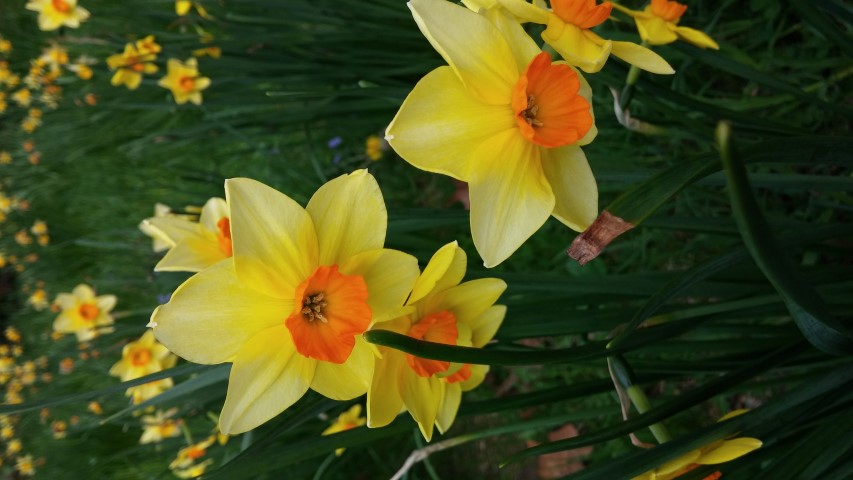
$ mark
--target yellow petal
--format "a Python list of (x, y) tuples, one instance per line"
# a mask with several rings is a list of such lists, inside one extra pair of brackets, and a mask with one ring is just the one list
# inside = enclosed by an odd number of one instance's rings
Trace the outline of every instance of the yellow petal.
[(461, 395), (462, 391), (459, 383), (453, 384), (445, 384), (444, 393), (438, 412), (436, 419), (436, 428), (443, 434), (451, 427), (455, 419), (461, 400)]
[(730, 419), (748, 412), (750, 410), (748, 409), (738, 409), (731, 411), (718, 419), (718, 422), (722, 422), (726, 420)]
[(689, 27), (677, 26), (674, 33), (684, 40), (700, 48), (709, 48), (719, 50), (719, 45), (713, 39), (703, 32)]
[(117, 302), (117, 297), (114, 295), (103, 295), (96, 298), (96, 304), (101, 312), (108, 312), (112, 310), (115, 306)]
[(228, 257), (220, 250), (215, 238), (204, 238), (200, 236), (193, 238), (186, 238), (171, 249), (167, 253), (153, 269), (158, 272), (163, 271), (173, 271), (198, 272)]
[(401, 374), (402, 380), (401, 395), (405, 405), (414, 419), (418, 424), (420, 430), (427, 441), (431, 440), (433, 429), (441, 400), (444, 394), (445, 382), (435, 377), (420, 377), (413, 370), (409, 369)]
[(679, 471), (685, 467), (696, 462), (694, 461), (700, 457), (701, 451), (697, 449), (680, 456), (661, 465), (655, 469), (655, 473), (659, 476), (665, 475)]
[(312, 197), (306, 208), (313, 221), (319, 244), (319, 264), (324, 265), (340, 264), (347, 259), (359, 253), (382, 248), (384, 244), (387, 221), (387, 214), (382, 194), (374, 177), (363, 169), (336, 178), (321, 186)]
[[(519, 75), (525, 71), (528, 65), (533, 59), (537, 55), (541, 52), (540, 48), (526, 32), (517, 19), (512, 16), (505, 8), (490, 8), (479, 13), (489, 19), (505, 38), (515, 58), (517, 66), (519, 71)], [(518, 0), (521, 4), (530, 5), (522, 0)], [(538, 13), (544, 11), (532, 7)], [(543, 17), (547, 20), (547, 14)]]
[(367, 302), (371, 309), (374, 323), (389, 320), (395, 317), (404, 303), (418, 275), (417, 259), (410, 255), (399, 251), (388, 249), (379, 249), (361, 253), (350, 258), (340, 264), (339, 271), (344, 274), (351, 275), (361, 275), (366, 283), (368, 291), (368, 298)]
[(474, 154), (475, 161), (479, 164), (469, 184), (471, 229), (474, 243), (487, 268), (493, 267), (504, 261), (544, 224), (554, 207), (554, 196), (544, 175), (540, 161), (539, 148), (534, 144), (525, 140), (515, 128), (501, 133), (481, 145)]
[(482, 314), (471, 321), (469, 325), (472, 331), (472, 343), (474, 347), (480, 348), (487, 344), (494, 336), (505, 317), (506, 309), (506, 305), (495, 305), (490, 307)]
[(318, 244), (312, 220), (303, 208), (287, 196), (257, 181), (244, 178), (236, 178), (225, 181), (226, 196), (231, 217), (232, 246), (235, 269), (241, 281), (251, 288), (272, 297), (292, 299), (298, 285), (315, 271), (318, 265)]
[(437, 294), (422, 305), (418, 305), (421, 316), (427, 313), (449, 310), (456, 316), (457, 322), (471, 325), (493, 305), (505, 290), (507, 285), (503, 280), (495, 278), (483, 278), (466, 282)]
[(368, 426), (372, 428), (382, 427), (391, 423), (401, 411), (403, 406), (403, 400), (400, 394), (402, 368), (410, 368), (405, 363), (404, 353), (388, 348), (381, 348), (382, 358), (376, 360), (375, 369), (367, 395), (367, 402)]
[(151, 324), (157, 339), (171, 351), (184, 358), (197, 363), (212, 364), (230, 361), (246, 341), (258, 332), (277, 324), (284, 325), (283, 320), (293, 310), (293, 303), (269, 297), (248, 288), (237, 279), (232, 261), (223, 261), (191, 277), (175, 291), (169, 303), (160, 306), (152, 315)]
[(708, 451), (704, 451), (699, 459), (694, 462), (705, 465), (724, 463), (733, 460), (761, 447), (763, 442), (755, 438), (741, 437), (723, 441), (715, 448)]
[(506, 41), (495, 27), (485, 18), (459, 5), (443, 0), (410, 0), (408, 4), (421, 31), (438, 53), (443, 57), (458, 76), (469, 92), (485, 103), (493, 105), (509, 104), (511, 97), (511, 91), (519, 77), (515, 59)]
[(460, 384), (462, 391), (469, 391), (477, 387), (484, 381), (485, 377), (489, 370), (489, 366), (471, 364), (469, 367), (472, 375), (466, 380), (460, 382)]
[(298, 354), (287, 329), (283, 323), (257, 333), (242, 346), (234, 361), (229, 380), (225, 403), (220, 418), (220, 430), (224, 433), (230, 435), (246, 432), (271, 419), (300, 399), (308, 389), (314, 375), (317, 361)]
[(500, 132), (510, 130), (517, 130), (515, 118), (510, 105), (485, 105), (469, 94), (449, 67), (439, 67), (420, 80), (406, 99), (386, 132), (386, 139), (395, 151), (404, 159), (417, 168), (466, 181), (471, 177), (472, 155), (477, 148)]
[(206, 77), (199, 77), (195, 79), (194, 88), (197, 90), (204, 90), (208, 88), (210, 86), (211, 82), (210, 78)]
[(176, 243), (186, 238), (193, 236), (198, 236), (200, 233), (200, 224), (176, 217), (155, 217), (149, 218), (146, 222), (164, 234), (172, 243)]
[(612, 41), (612, 55), (632, 65), (652, 73), (661, 74), (675, 74), (674, 69), (660, 56), (651, 50), (642, 46), (630, 42)]
[(192, 6), (192, 2), (189, 0), (176, 0), (175, 6), (176, 14), (180, 16), (184, 16), (188, 13)]
[(93, 299), (95, 297), (95, 293), (93, 289), (89, 285), (83, 284), (79, 284), (72, 289), (72, 294), (79, 299), (84, 301)]
[(659, 17), (653, 16), (646, 18), (642, 18), (636, 15), (635, 22), (642, 40), (651, 45), (662, 45), (671, 43), (677, 40), (677, 36), (672, 30), (669, 24)]
[(594, 221), (598, 214), (598, 194), (596, 182), (583, 151), (577, 146), (572, 145), (553, 149), (542, 149), (542, 167), (556, 199), (553, 211), (553, 216), (575, 231), (583, 231)]
[(222, 198), (214, 197), (208, 200), (203, 207), (199, 220), (199, 224), (209, 231), (214, 233), (218, 231), (217, 223), (224, 217), (230, 219), (230, 215), (226, 201)]
[(531, 4), (524, 0), (498, 0), (499, 4), (510, 12), (522, 22), (532, 22), (542, 24), (547, 24), (548, 20), (549, 12), (538, 6)]
[(497, 4), (497, 0), (462, 0), (462, 3), (472, 11), (476, 12), (482, 9), (487, 9), (492, 7)]
[(434, 254), (428, 263), (423, 272), (417, 279), (407, 302), (411, 305), (425, 297), (433, 291), (440, 291), (459, 284), (464, 276), (467, 265), (467, 256), (455, 241), (445, 245)]
[(334, 400), (348, 400), (367, 393), (374, 370), (374, 355), (372, 350), (362, 338), (358, 335), (354, 349), (344, 364), (336, 364), (318, 360), (316, 370), (310, 388), (325, 396)]
[[(592, 33), (565, 22), (555, 15), (551, 14), (548, 22), (548, 26), (542, 33), (542, 38), (562, 56), (566, 62), (583, 70), (588, 73), (596, 73), (603, 67), (611, 52), (611, 42), (603, 39)], [(599, 42), (593, 41), (598, 38)]]

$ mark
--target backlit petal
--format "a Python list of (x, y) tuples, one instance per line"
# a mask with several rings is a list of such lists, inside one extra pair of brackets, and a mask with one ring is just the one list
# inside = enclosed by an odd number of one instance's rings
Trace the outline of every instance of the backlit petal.
[(338, 264), (356, 254), (370, 250), (381, 249), (384, 244), (387, 221), (387, 214), (382, 194), (374, 177), (365, 170), (358, 170), (351, 174), (339, 176), (320, 187), (312, 197), (306, 208), (313, 221), (319, 245), (319, 264), (324, 265)]
[(223, 433), (231, 435), (245, 432), (254, 428), (274, 417), (300, 399), (308, 389), (315, 372), (316, 361), (302, 356), (296, 352), (287, 329), (281, 324), (257, 333), (243, 345), (236, 357), (231, 370), (225, 402), (220, 418), (220, 428)]
[(647, 18), (642, 18), (635, 15), (635, 21), (640, 35), (643, 41), (651, 45), (662, 45), (671, 43), (677, 40), (677, 35), (671, 29), (667, 22), (660, 18), (655, 16)]
[(612, 41), (612, 55), (630, 64), (647, 71), (658, 74), (671, 74), (675, 73), (674, 69), (659, 55), (649, 49), (631, 42)]
[(374, 371), (374, 362), (375, 358), (372, 350), (361, 336), (357, 336), (355, 346), (346, 362), (342, 364), (335, 364), (330, 362), (318, 361), (315, 373), (310, 388), (327, 397), (336, 400), (348, 400), (366, 393)]
[(675, 28), (675, 33), (684, 40), (700, 48), (708, 48), (718, 50), (720, 46), (713, 39), (703, 32), (689, 27), (679, 26)]
[(433, 377), (421, 377), (410, 370), (402, 374), (402, 388), (401, 395), (405, 405), (418, 425), (420, 430), (427, 441), (431, 440), (433, 429), (441, 400), (444, 395), (445, 384), (443, 380)]
[[(490, 20), (506, 39), (509, 46), (515, 58), (519, 74), (523, 71), (533, 58), (541, 52), (541, 49), (525, 31), (521, 24), (504, 8), (490, 8), (479, 13)], [(517, 0), (526, 5), (530, 5), (522, 0)], [(537, 13), (542, 13), (542, 10), (535, 9)], [(548, 18), (546, 13), (544, 18)]]
[[(588, 73), (600, 72), (611, 52), (611, 41), (602, 39), (594, 34), (587, 35), (587, 31), (581, 29), (574, 25), (564, 22), (553, 14), (549, 17), (548, 26), (542, 33), (542, 38), (550, 45), (570, 64), (578, 67)], [(593, 41), (597, 38), (600, 42)]]
[(425, 37), (456, 73), (469, 92), (485, 103), (495, 105), (508, 103), (511, 90), (518, 77), (518, 67), (512, 52), (503, 36), (486, 18), (463, 7), (444, 0), (410, 0), (408, 4), (418, 25)]
[(583, 231), (594, 221), (598, 214), (598, 194), (596, 182), (583, 151), (579, 147), (571, 145), (563, 147), (542, 151), (542, 167), (556, 199), (553, 211), (553, 216), (575, 231)]
[(367, 396), (368, 426), (372, 428), (380, 427), (390, 424), (400, 412), (403, 406), (403, 400), (400, 393), (401, 385), (401, 374), (404, 368), (410, 368), (405, 364), (404, 353), (388, 348), (381, 348), (382, 359), (376, 361), (374, 373)]
[(284, 328), (284, 320), (293, 308), (293, 302), (268, 297), (247, 287), (238, 280), (231, 261), (225, 260), (191, 277), (174, 292), (169, 303), (159, 306), (152, 316), (151, 321), (156, 338), (174, 353), (186, 359), (197, 363), (212, 364), (231, 361), (243, 344), (258, 332), (278, 324)]
[(443, 435), (452, 425), (455, 419), (461, 400), (461, 395), (462, 391), (460, 385), (456, 384), (445, 384), (445, 392), (440, 405), (436, 419), (436, 426)]
[(251, 288), (272, 297), (292, 299), (297, 286), (317, 269), (318, 245), (312, 220), (303, 208), (287, 196), (257, 181), (244, 178), (226, 180), (225, 185), (227, 201), (231, 215), (231, 226), (234, 266), (241, 281)]
[(554, 207), (554, 196), (543, 172), (540, 162), (539, 147), (526, 140), (514, 129), (502, 133), (480, 146), (473, 155), (479, 167), (468, 185), (471, 203), (471, 227), (474, 243), (487, 268), (494, 267), (510, 256), (515, 250), (544, 224)]
[(155, 266), (154, 271), (175, 271), (198, 272), (228, 257), (225, 256), (219, 248), (214, 237), (206, 239), (200, 235), (199, 236), (184, 239), (171, 249), (167, 253)]
[(445, 245), (434, 254), (416, 281), (408, 300), (406, 304), (412, 304), (425, 297), (433, 291), (440, 291), (459, 284), (464, 276), (467, 265), (467, 256), (455, 241)]
[(423, 312), (436, 312), (447, 310), (453, 313), (459, 323), (471, 325), (488, 309), (493, 305), (505, 290), (507, 285), (503, 280), (495, 278), (483, 278), (465, 282), (455, 287), (451, 288), (432, 297), (423, 306)]
[(493, 305), (482, 314), (474, 319), (469, 325), (472, 331), (472, 343), (474, 347), (480, 348), (487, 344), (494, 336), (505, 317), (506, 309), (506, 305)]
[(341, 273), (349, 275), (361, 275), (365, 282), (368, 290), (368, 297), (367, 302), (373, 314), (373, 323), (392, 319), (398, 315), (418, 275), (417, 259), (410, 255), (396, 250), (386, 249), (380, 249), (361, 253), (350, 258), (340, 264)]
[(499, 4), (506, 9), (523, 22), (532, 22), (546, 25), (548, 16), (548, 11), (529, 3), (524, 0), (498, 0)]
[(419, 169), (442, 174), (466, 181), (470, 178), (472, 165), (471, 156), (477, 148), (500, 132), (515, 129), (515, 118), (507, 97), (506, 105), (485, 105), (468, 93), (460, 81), (449, 67), (439, 67), (420, 80), (406, 99), (386, 132), (386, 138), (391, 146), (402, 158)]

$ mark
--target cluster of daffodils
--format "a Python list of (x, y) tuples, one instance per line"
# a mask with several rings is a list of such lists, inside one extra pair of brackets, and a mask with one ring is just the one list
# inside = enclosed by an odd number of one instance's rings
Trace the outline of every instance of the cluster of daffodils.
[(367, 393), (367, 425), (373, 427), (386, 425), (403, 410), (408, 410), (429, 439), (435, 426), (442, 432), (452, 424), (463, 392), (482, 382), (487, 367), (436, 362), (370, 346), (360, 335), (371, 329), (387, 329), (417, 338), (451, 345), (482, 346), (491, 339), (504, 317), (504, 307), (493, 305), (506, 285), (496, 278), (462, 282), (466, 267), (465, 253), (453, 242), (439, 250), (420, 274), (415, 257), (383, 247), (387, 222), (384, 201), (375, 179), (363, 169), (337, 178), (320, 187), (304, 209), (286, 195), (251, 179), (226, 180), (226, 200), (212, 199), (203, 208), (198, 223), (166, 214), (143, 221), (143, 229), (170, 249), (158, 269), (183, 269), (198, 272), (173, 292), (170, 301), (153, 312), (150, 324), (157, 339), (178, 356), (200, 364), (233, 363), (225, 403), (219, 421), (221, 432), (232, 435), (253, 429), (292, 405), (310, 389), (335, 400), (350, 400)]

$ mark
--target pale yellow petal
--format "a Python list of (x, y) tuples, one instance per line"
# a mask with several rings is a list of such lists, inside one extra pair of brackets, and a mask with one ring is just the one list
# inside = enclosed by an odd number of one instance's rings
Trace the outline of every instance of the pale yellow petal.
[(466, 380), (459, 382), (463, 391), (469, 391), (477, 387), (484, 381), (485, 377), (489, 370), (489, 366), (485, 365), (479, 365), (471, 364), (469, 367), (472, 375)]
[(319, 264), (324, 265), (339, 264), (351, 257), (365, 251), (381, 249), (384, 244), (387, 222), (387, 213), (383, 197), (375, 178), (364, 169), (348, 174), (342, 175), (328, 182), (319, 188), (312, 197), (306, 208), (313, 221), (319, 245)]
[(230, 215), (226, 201), (222, 198), (214, 197), (208, 200), (203, 207), (199, 220), (199, 224), (208, 231), (216, 233), (218, 229), (217, 223), (224, 217), (230, 219)]
[(492, 339), (505, 318), (506, 310), (506, 305), (494, 305), (489, 308), (483, 313), (470, 322), (469, 325), (472, 331), (472, 343), (474, 347), (480, 348), (487, 344)]
[(408, 4), (419, 27), (426, 38), (456, 73), (469, 92), (485, 103), (493, 105), (509, 104), (512, 89), (518, 79), (518, 68), (514, 57), (505, 39), (495, 27), (484, 17), (473, 12), (462, 6), (443, 0), (410, 0)]
[(723, 441), (715, 448), (708, 451), (704, 451), (699, 459), (694, 462), (705, 465), (724, 463), (733, 460), (761, 447), (763, 442), (755, 438), (741, 437)]
[(251, 288), (272, 297), (292, 299), (297, 286), (315, 271), (318, 265), (318, 244), (313, 223), (308, 213), (297, 203), (285, 195), (257, 181), (244, 178), (236, 178), (225, 181), (226, 196), (231, 217), (232, 246), (235, 269), (241, 281)]
[(77, 284), (72, 291), (72, 295), (82, 301), (91, 300), (95, 298), (95, 293), (93, 289), (89, 285), (83, 284)]
[(510, 12), (522, 22), (533, 22), (541, 24), (546, 24), (548, 21), (549, 12), (538, 6), (531, 4), (524, 0), (498, 0), (499, 4)]
[(444, 393), (438, 412), (436, 419), (436, 426), (443, 435), (453, 424), (461, 402), (461, 395), (462, 391), (459, 383), (453, 384), (445, 384)]
[(391, 423), (401, 411), (403, 406), (403, 400), (400, 393), (401, 387), (401, 375), (403, 368), (410, 368), (406, 365), (404, 354), (398, 351), (387, 348), (381, 348), (382, 358), (376, 360), (374, 375), (371, 381), (367, 396), (367, 404), (368, 426), (372, 428), (382, 427)]
[(684, 40), (700, 48), (708, 48), (718, 50), (720, 45), (704, 32), (688, 27), (679, 26), (675, 28), (675, 33)]
[(183, 358), (197, 363), (212, 364), (231, 361), (243, 344), (258, 332), (277, 324), (284, 325), (283, 321), (293, 309), (293, 301), (285, 301), (267, 296), (248, 288), (237, 279), (232, 261), (223, 261), (191, 277), (176, 290), (168, 303), (159, 307), (152, 316), (151, 325), (158, 340), (170, 350)]
[(420, 377), (410, 369), (402, 374), (402, 387), (401, 394), (403, 401), (413, 418), (418, 424), (420, 430), (427, 441), (431, 440), (432, 434), (440, 403), (444, 395), (445, 384), (443, 380), (433, 377)]
[(173, 247), (167, 253), (155, 266), (154, 271), (173, 271), (198, 272), (228, 257), (219, 248), (215, 238), (206, 238), (200, 237), (186, 238)]
[(635, 16), (635, 20), (641, 39), (645, 42), (651, 45), (662, 45), (671, 43), (677, 40), (677, 36), (672, 30), (669, 24), (661, 18), (654, 16), (646, 18)]
[[(540, 48), (526, 32), (520, 23), (505, 8), (493, 8), (479, 12), (487, 17), (506, 39), (515, 59), (520, 74), (524, 72), (533, 58), (541, 52)], [(518, 0), (527, 5), (523, 0)]]
[(416, 258), (408, 254), (396, 250), (386, 249), (380, 249), (361, 253), (350, 258), (340, 264), (339, 272), (349, 275), (357, 274), (363, 277), (368, 289), (368, 305), (370, 306), (374, 322), (379, 322), (395, 318), (402, 307), (419, 273)]
[(553, 212), (554, 217), (575, 231), (584, 231), (594, 221), (598, 214), (598, 197), (597, 184), (584, 154), (580, 147), (572, 145), (553, 149), (542, 149), (542, 167), (556, 199)]
[(652, 73), (661, 74), (674, 74), (675, 72), (669, 63), (659, 55), (650, 49), (631, 42), (612, 41), (612, 55), (634, 66)]
[(316, 369), (310, 388), (325, 396), (334, 400), (348, 400), (367, 393), (374, 370), (374, 362), (375, 358), (372, 349), (359, 335), (356, 339), (356, 343), (350, 356), (342, 365), (324, 361), (318, 361)]
[(307, 391), (314, 375), (317, 361), (298, 354), (287, 329), (282, 323), (258, 333), (249, 339), (240, 350), (235, 359), (231, 370), (225, 402), (220, 418), (220, 430), (224, 433), (230, 435), (242, 433), (255, 428), (274, 417), (300, 399)]
[(552, 13), (548, 21), (548, 26), (542, 33), (542, 38), (561, 55), (566, 62), (583, 70), (588, 73), (596, 73), (603, 67), (611, 52), (611, 42), (603, 39), (592, 33), (564, 21)]
[(500, 132), (510, 130), (517, 130), (516, 121), (509, 101), (503, 105), (486, 105), (470, 95), (449, 67), (439, 67), (420, 80), (406, 99), (386, 132), (386, 139), (394, 150), (405, 160), (419, 169), (442, 174), (466, 181), (470, 179), (473, 166), (471, 158), (476, 149)]
[(172, 243), (176, 243), (186, 238), (200, 235), (200, 227), (199, 223), (175, 217), (156, 217), (147, 219), (148, 224), (162, 232)]
[(440, 291), (460, 283), (464, 276), (467, 265), (467, 256), (455, 241), (445, 245), (436, 252), (431, 258), (416, 282), (406, 303), (411, 305), (425, 297), (433, 291)]
[(431, 297), (422, 305), (418, 305), (421, 316), (428, 313), (446, 310), (450, 311), (456, 316), (457, 322), (471, 325), (493, 305), (505, 290), (507, 285), (503, 280), (495, 278), (483, 278), (469, 281), (439, 293)]
[(112, 310), (115, 306), (117, 302), (117, 297), (114, 295), (104, 295), (96, 297), (95, 302), (97, 306), (101, 312), (108, 312)]
[(189, 0), (177, 0), (175, 4), (176, 15), (182, 16), (186, 15), (190, 10), (192, 6), (192, 2)]
[(487, 268), (493, 267), (504, 261), (544, 224), (554, 207), (554, 196), (546, 179), (540, 163), (539, 147), (525, 140), (515, 128), (499, 134), (481, 145), (473, 155), (479, 166), (469, 184), (471, 229), (474, 243)]

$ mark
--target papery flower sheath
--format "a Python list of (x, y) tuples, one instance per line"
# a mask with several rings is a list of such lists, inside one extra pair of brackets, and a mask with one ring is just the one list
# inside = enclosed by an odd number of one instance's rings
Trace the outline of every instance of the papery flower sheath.
[(155, 310), (150, 323), (158, 340), (175, 353), (190, 361), (207, 364), (233, 362), (225, 403), (220, 418), (220, 430), (227, 434), (243, 433), (269, 420), (301, 398), (309, 388), (335, 400), (347, 400), (366, 393), (374, 369), (374, 349), (360, 337), (372, 323), (397, 317), (418, 275), (417, 259), (407, 254), (383, 248), (387, 219), (384, 201), (375, 179), (363, 169), (337, 178), (320, 187), (305, 208), (278, 191), (251, 179), (226, 180), (226, 198), (231, 216), (233, 257), (219, 262), (191, 277), (174, 292), (169, 302)]
[[(484, 278), (460, 283), (465, 273), (467, 260), (464, 251), (453, 242), (442, 247), (432, 258), (416, 282), (406, 305), (414, 310), (392, 321), (381, 323), (376, 328), (392, 331), (418, 339), (452, 345), (482, 347), (491, 340), (504, 318), (507, 307), (494, 304), (506, 288), (506, 282), (495, 278)], [(379, 427), (389, 424), (402, 409), (408, 410), (417, 423), (424, 437), (430, 441), (434, 425), (443, 433), (452, 425), (460, 404), (462, 391), (468, 391), (479, 385), (485, 377), (489, 367), (481, 365), (460, 364), (424, 359), (387, 347), (379, 347), (381, 358), (377, 360), (375, 373), (368, 393), (368, 426)]]
[(471, 228), (474, 243), (486, 266), (492, 267), (504, 261), (552, 215), (574, 230), (583, 231), (598, 215), (598, 195), (596, 183), (581, 146), (590, 142), (596, 136), (589, 85), (572, 67), (562, 62), (552, 62), (549, 54), (542, 52), (517, 22), (503, 15), (499, 25), (472, 11), (444, 0), (412, 0), (408, 3), (422, 32), (450, 65), (437, 68), (421, 79), (406, 99), (386, 132), (386, 140), (399, 155), (417, 168), (447, 175), (469, 183)]
[(710, 37), (703, 32), (695, 29), (677, 25), (687, 9), (687, 5), (668, 0), (653, 0), (641, 11), (632, 10), (614, 3), (615, 8), (633, 17), (642, 40), (651, 45), (665, 45), (680, 39), (701, 48), (719, 49), (719, 45)]

